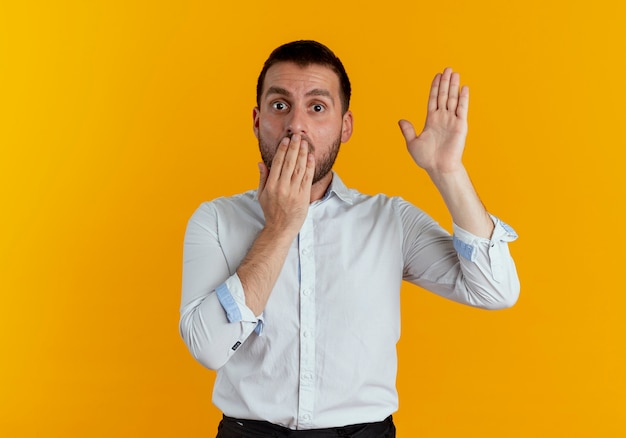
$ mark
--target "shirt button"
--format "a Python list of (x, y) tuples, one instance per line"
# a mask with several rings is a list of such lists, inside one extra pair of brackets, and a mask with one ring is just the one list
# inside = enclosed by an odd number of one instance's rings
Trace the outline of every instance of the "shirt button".
[(311, 417), (309, 414), (305, 414), (302, 416), (302, 420), (306, 421), (310, 421)]
[(303, 248), (301, 252), (302, 252), (302, 255), (306, 255), (310, 252), (309, 251), (307, 248)]
[(303, 295), (305, 296), (309, 296), (311, 293), (310, 289), (304, 289), (303, 291)]
[(304, 331), (303, 336), (306, 338), (310, 336), (310, 332), (308, 331)]

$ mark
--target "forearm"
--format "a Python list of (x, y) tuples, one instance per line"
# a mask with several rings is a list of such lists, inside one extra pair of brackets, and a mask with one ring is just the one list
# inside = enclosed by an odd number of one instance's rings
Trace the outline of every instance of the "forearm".
[(295, 236), (282, 230), (276, 231), (267, 227), (260, 232), (251, 248), (237, 270), (238, 275), (244, 290), (246, 305), (252, 310), (255, 315), (261, 315), (282, 268)]
[(455, 224), (469, 232), (479, 237), (490, 238), (493, 232), (494, 226), (493, 222), (477, 194), (465, 168), (461, 166), (459, 169), (451, 172), (428, 172), (431, 179), (439, 191), (450, 213)]

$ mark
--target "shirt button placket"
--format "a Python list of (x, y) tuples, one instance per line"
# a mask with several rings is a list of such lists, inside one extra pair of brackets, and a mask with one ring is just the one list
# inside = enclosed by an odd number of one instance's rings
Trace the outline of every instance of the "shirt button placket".
[(311, 428), (313, 424), (313, 413), (315, 397), (315, 282), (314, 244), (314, 233), (310, 209), (309, 214), (299, 234), (300, 268), (300, 362), (298, 418), (298, 428)]

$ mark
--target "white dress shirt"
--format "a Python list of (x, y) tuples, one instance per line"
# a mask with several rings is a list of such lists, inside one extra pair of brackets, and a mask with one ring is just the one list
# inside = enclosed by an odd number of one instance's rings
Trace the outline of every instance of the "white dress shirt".
[(400, 198), (382, 195), (368, 196), (347, 188), (336, 174), (324, 198), (311, 204), (304, 224), (292, 244), (282, 270), (262, 314), (257, 316), (246, 306), (244, 292), (236, 271), (264, 224), (264, 216), (254, 191), (201, 204), (190, 219), (185, 236), (180, 332), (192, 355), (206, 367), (218, 370), (212, 400), (226, 415), (237, 418), (263, 420), (294, 429), (326, 428), (382, 420), (397, 410), (398, 398), (396, 387), (397, 358), (396, 346), (400, 333), (400, 286), (403, 279), (454, 301), (486, 309), (509, 308), (518, 298), (519, 280), (506, 243), (518, 237), (512, 229), (492, 216), (495, 226), (491, 239), (479, 238), (454, 225), (454, 238), (422, 211)]

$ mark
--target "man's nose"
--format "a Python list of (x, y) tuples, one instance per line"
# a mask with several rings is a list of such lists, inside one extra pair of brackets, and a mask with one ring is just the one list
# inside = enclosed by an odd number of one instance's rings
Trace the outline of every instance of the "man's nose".
[(289, 136), (296, 134), (307, 134), (306, 117), (306, 111), (303, 110), (296, 107), (291, 110), (290, 115), (287, 121), (287, 132)]

